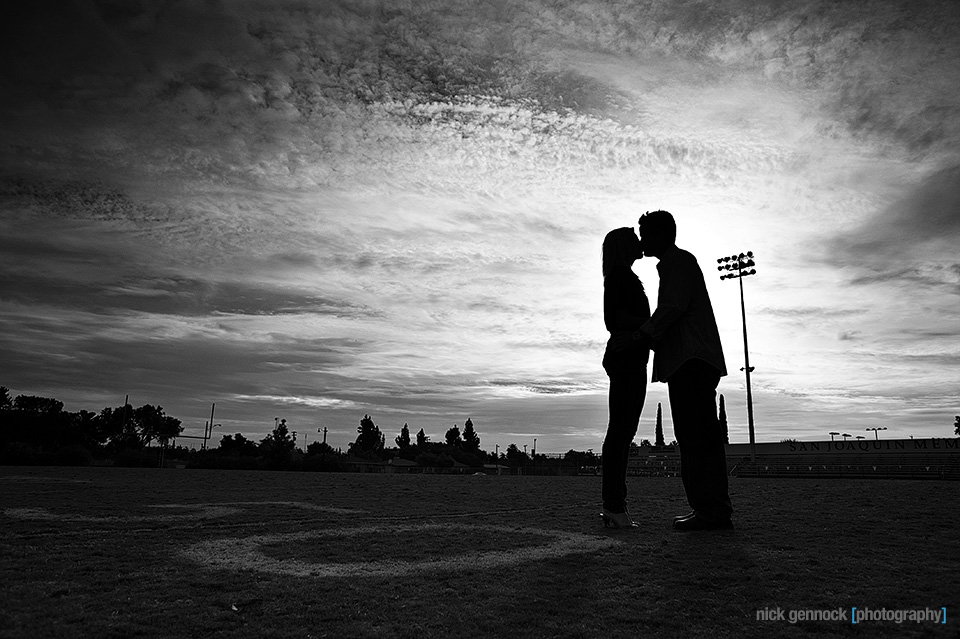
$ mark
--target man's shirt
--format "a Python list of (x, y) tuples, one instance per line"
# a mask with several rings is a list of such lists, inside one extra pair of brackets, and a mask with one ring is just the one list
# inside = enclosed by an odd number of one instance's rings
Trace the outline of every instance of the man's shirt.
[(694, 256), (690, 253), (675, 246), (667, 250), (661, 258), (657, 266), (660, 277), (657, 308), (650, 319), (640, 328), (653, 339), (654, 358), (652, 380), (664, 382), (687, 360), (698, 358), (716, 367), (722, 376), (727, 374), (718, 329), (702, 272)]

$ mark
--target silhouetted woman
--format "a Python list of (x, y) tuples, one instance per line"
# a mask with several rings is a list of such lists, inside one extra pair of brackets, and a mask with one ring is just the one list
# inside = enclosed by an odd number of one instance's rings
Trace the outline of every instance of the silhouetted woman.
[(602, 270), (604, 278), (604, 322), (611, 336), (626, 333), (633, 337), (629, 347), (613, 351), (608, 343), (603, 360), (603, 366), (610, 380), (609, 395), (609, 422), (602, 448), (602, 491), (603, 509), (601, 516), (605, 525), (621, 528), (635, 527), (626, 506), (626, 475), (629, 447), (636, 434), (646, 392), (649, 340), (638, 330), (650, 317), (650, 307), (642, 284), (631, 268), (635, 260), (642, 257), (639, 239), (632, 228), (624, 227), (609, 232), (604, 239), (602, 250)]

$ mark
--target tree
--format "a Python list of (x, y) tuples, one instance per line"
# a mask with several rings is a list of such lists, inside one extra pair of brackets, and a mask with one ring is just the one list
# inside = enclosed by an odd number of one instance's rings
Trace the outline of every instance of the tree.
[(63, 411), (63, 402), (52, 398), (19, 395), (13, 402), (12, 409), (31, 413), (44, 414), (57, 414)]
[(183, 430), (181, 420), (165, 415), (161, 406), (143, 405), (133, 411), (133, 420), (143, 446), (154, 440), (166, 440), (176, 437)]
[(402, 428), (399, 436), (395, 438), (395, 442), (399, 447), (402, 450), (410, 446), (411, 440), (408, 425), (405, 423)]
[(308, 445), (306, 450), (307, 456), (322, 455), (335, 455), (336, 451), (328, 444), (324, 442), (319, 442), (315, 441)]
[(73, 415), (63, 411), (63, 403), (51, 398), (20, 395), (10, 402), (8, 390), (4, 387), (0, 393), (0, 445), (11, 442), (20, 442), (33, 445), (42, 449), (52, 450), (68, 443)]
[(363, 419), (360, 420), (360, 424), (357, 430), (358, 434), (357, 439), (349, 447), (349, 452), (355, 455), (365, 457), (372, 457), (377, 456), (383, 451), (385, 444), (385, 437), (369, 415), (365, 415)]
[(177, 435), (182, 431), (181, 421), (165, 414), (162, 407), (147, 404), (135, 409), (129, 404), (115, 408), (105, 407), (98, 414), (83, 410), (76, 413), (64, 411), (62, 402), (52, 398), (21, 395), (10, 402), (9, 390), (0, 386), (0, 444), (16, 441), (37, 446), (46, 451), (55, 452), (61, 449), (85, 449), (85, 456), (104, 445), (109, 453), (129, 450), (138, 451), (154, 441), (164, 441)]
[(456, 425), (449, 429), (445, 434), (445, 440), (448, 446), (456, 447), (458, 448), (462, 446), (463, 442), (459, 428)]
[(69, 413), (71, 423), (69, 429), (67, 444), (78, 445), (83, 447), (92, 452), (92, 451), (105, 443), (104, 441), (99, 438), (96, 423), (97, 414), (86, 410), (81, 410), (77, 413)]
[(463, 448), (466, 452), (475, 453), (479, 452), (480, 448), (480, 439), (475, 430), (471, 419), (469, 417), (465, 423), (464, 429), (462, 434), (463, 444)]
[(105, 407), (94, 420), (97, 437), (115, 451), (124, 450), (140, 450), (156, 439), (166, 439), (174, 437), (182, 431), (181, 420), (165, 415), (161, 406), (144, 405), (135, 409), (129, 404), (119, 407), (113, 408)]
[(416, 443), (417, 447), (423, 449), (430, 442), (430, 438), (425, 433), (422, 427), (418, 432), (416, 436)]
[(508, 462), (515, 466), (518, 465), (525, 465), (529, 460), (529, 456), (518, 448), (516, 444), (511, 443), (506, 450), (506, 458)]
[(259, 447), (269, 467), (276, 468), (283, 467), (289, 462), (291, 455), (295, 448), (295, 441), (288, 431), (285, 419), (281, 419), (270, 434), (261, 440)]
[(414, 461), (420, 466), (427, 467), (434, 467), (438, 466), (438, 456), (428, 451), (419, 453)]
[(593, 453), (592, 449), (587, 451), (576, 451), (571, 449), (564, 455), (563, 460), (565, 465), (572, 463), (577, 470), (577, 474), (597, 474), (600, 464), (600, 460), (598, 456)]
[(723, 434), (723, 439), (725, 444), (729, 444), (729, 437), (727, 417), (726, 413), (724, 396), (721, 394), (719, 398), (719, 415), (718, 419), (722, 434)]
[(657, 447), (661, 447), (665, 445), (663, 433), (662, 420), (662, 405), (658, 402), (656, 425), (655, 440)]
[(95, 419), (95, 427), (96, 437), (106, 444), (107, 448), (114, 452), (135, 446), (140, 440), (127, 430), (127, 417), (132, 410), (130, 404), (115, 408), (107, 407), (102, 409)]
[(224, 455), (241, 456), (256, 456), (258, 452), (257, 444), (251, 440), (247, 439), (240, 432), (232, 436), (228, 435), (223, 436), (219, 445), (219, 449)]

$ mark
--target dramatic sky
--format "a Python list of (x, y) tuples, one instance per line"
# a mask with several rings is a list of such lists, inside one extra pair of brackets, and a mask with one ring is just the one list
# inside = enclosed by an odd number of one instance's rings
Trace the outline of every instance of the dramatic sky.
[[(71, 411), (157, 403), (197, 435), (216, 401), (217, 436), (238, 432), (260, 439), (280, 417), (309, 442), (326, 426), (330, 443), (344, 448), (368, 413), (392, 441), (404, 423), (437, 439), (470, 416), (486, 450), (514, 443), (550, 452), (600, 447), (607, 416), (600, 248), (604, 234), (655, 208), (671, 210), (679, 222), (678, 244), (698, 256), (717, 315), (730, 374), (721, 381), (734, 442), (748, 439), (739, 287), (717, 277), (716, 258), (752, 249), (759, 274), (744, 280), (758, 441), (827, 438), (830, 430), (871, 437), (866, 427), (887, 427), (884, 437), (949, 436), (960, 402), (960, 6), (956, 1), (378, 0), (37, 0), (3, 8), (0, 87), (0, 384), (19, 394), (56, 397)], [(665, 384), (651, 385), (638, 438), (652, 438), (657, 406), (662, 401), (667, 439), (673, 438)], [(653, 258), (634, 266), (655, 305), (658, 279)]]

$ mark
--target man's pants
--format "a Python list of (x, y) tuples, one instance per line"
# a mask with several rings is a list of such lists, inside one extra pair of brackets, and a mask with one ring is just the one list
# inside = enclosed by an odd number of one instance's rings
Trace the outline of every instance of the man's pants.
[(681, 463), (681, 477), (689, 505), (700, 516), (713, 521), (729, 519), (733, 509), (729, 495), (724, 443), (717, 415), (716, 390), (720, 377), (719, 370), (702, 360), (693, 359), (686, 362), (667, 380), (675, 436), (680, 447)]
[(626, 373), (615, 373), (610, 375), (609, 408), (609, 419), (607, 432), (602, 447), (602, 493), (603, 507), (611, 512), (620, 513), (625, 511), (627, 491), (626, 482), (626, 470), (630, 444), (637, 433), (639, 421), (645, 398), (647, 379), (645, 367), (639, 371)]

